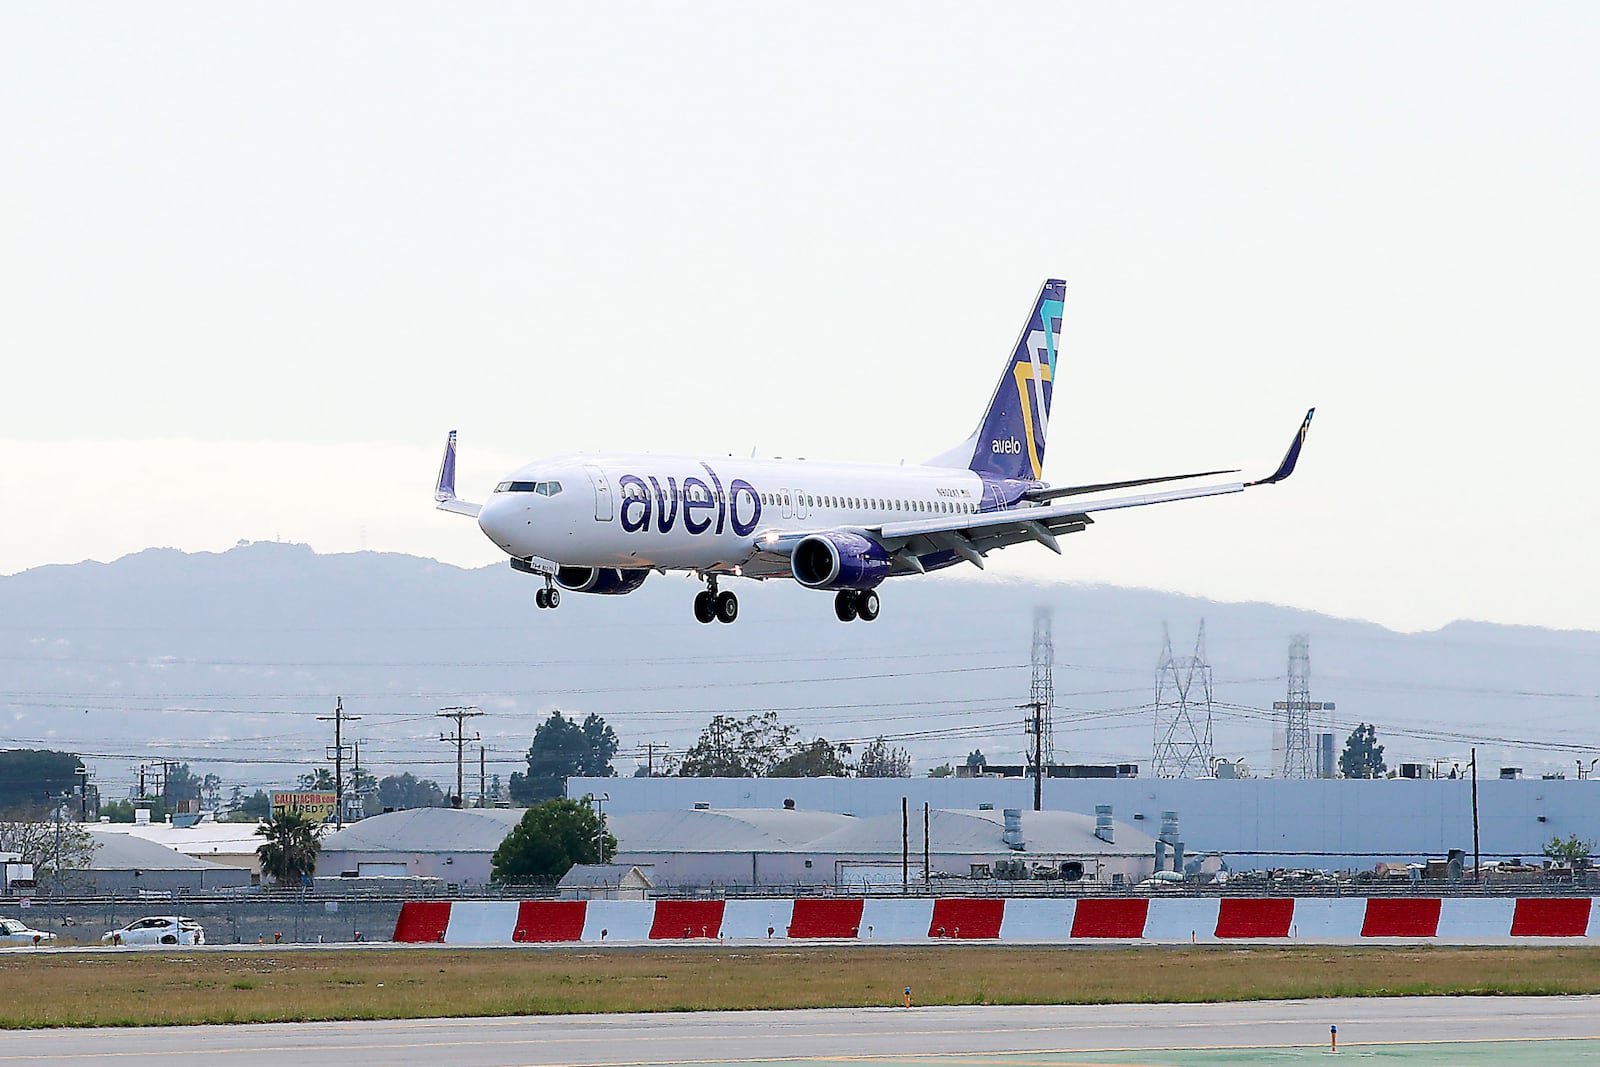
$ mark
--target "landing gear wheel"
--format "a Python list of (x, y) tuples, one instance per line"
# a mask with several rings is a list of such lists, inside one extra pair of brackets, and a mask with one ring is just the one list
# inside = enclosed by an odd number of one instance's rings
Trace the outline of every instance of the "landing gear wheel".
[(724, 591), (715, 597), (715, 613), (718, 620), (726, 625), (735, 621), (739, 613), (738, 599), (732, 591)]
[(548, 594), (549, 590), (542, 588), (536, 592), (536, 607), (540, 609), (545, 609), (549, 606), (548, 601)]
[(880, 609), (880, 599), (874, 590), (863, 590), (858, 593), (853, 604), (856, 614), (864, 621), (871, 622), (878, 617)]
[(835, 600), (835, 609), (836, 617), (842, 622), (851, 622), (857, 617), (858, 611), (855, 592), (848, 590), (838, 591)]
[(694, 600), (694, 613), (697, 620), (702, 623), (710, 623), (717, 617), (715, 596), (707, 589), (697, 594)]
[(553, 587), (546, 591), (546, 607), (550, 609), (554, 609), (558, 607), (560, 603), (560, 591)]

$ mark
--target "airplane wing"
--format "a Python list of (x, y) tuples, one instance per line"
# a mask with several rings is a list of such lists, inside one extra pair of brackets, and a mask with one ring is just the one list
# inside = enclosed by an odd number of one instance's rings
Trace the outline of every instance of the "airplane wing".
[[(925, 519), (860, 528), (860, 532), (878, 541), (891, 555), (899, 572), (924, 570), (923, 557), (949, 551), (981, 568), (986, 552), (1023, 542), (1037, 542), (1060, 554), (1059, 536), (1087, 530), (1095, 513), (1240, 492), (1250, 487), (1280, 482), (1293, 474), (1314, 410), (1306, 415), (1281, 463), (1270, 476), (1248, 482), (1232, 482), (1062, 504), (1029, 504), (997, 511)], [(790, 534), (758, 544), (758, 553), (786, 557), (807, 534)], [(1160, 478), (1123, 483), (1109, 483), (1108, 488), (1119, 488), (1175, 479)]]
[(475, 517), (480, 513), (481, 505), (461, 500), (455, 495), (456, 459), (456, 448), (457, 432), (453, 430), (448, 433), (446, 446), (437, 478), (434, 496), (437, 508), (444, 511)]

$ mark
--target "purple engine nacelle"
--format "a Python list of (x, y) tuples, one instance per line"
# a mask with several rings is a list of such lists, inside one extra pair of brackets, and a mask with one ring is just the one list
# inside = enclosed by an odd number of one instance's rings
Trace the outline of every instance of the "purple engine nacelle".
[(887, 553), (877, 542), (858, 534), (846, 532), (829, 532), (807, 536), (796, 544), (791, 555), (791, 567), (794, 578), (802, 585), (809, 588), (829, 590), (862, 590), (876, 588), (888, 575), (892, 565)]
[(557, 570), (555, 580), (561, 587), (570, 591), (603, 595), (620, 595), (633, 592), (643, 584), (649, 572), (643, 569), (591, 568), (584, 567), (562, 567)]

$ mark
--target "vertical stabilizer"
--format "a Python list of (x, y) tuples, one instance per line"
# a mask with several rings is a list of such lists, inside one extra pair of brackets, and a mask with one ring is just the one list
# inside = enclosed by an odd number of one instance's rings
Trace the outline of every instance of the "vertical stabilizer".
[(1009, 355), (1002, 374), (977, 430), (961, 445), (929, 461), (929, 465), (968, 468), (980, 474), (1007, 479), (1040, 480), (1042, 473), (1053, 385), (1057, 367), (1065, 283), (1056, 279), (1045, 280), (1019, 338)]

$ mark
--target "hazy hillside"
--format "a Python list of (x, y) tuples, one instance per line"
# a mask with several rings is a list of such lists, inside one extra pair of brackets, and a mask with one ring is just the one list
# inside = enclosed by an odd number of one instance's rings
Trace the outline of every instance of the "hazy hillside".
[(46, 744), (91, 753), (105, 793), (123, 793), (136, 760), (172, 758), (223, 768), (227, 780), (265, 786), (290, 780), (331, 744), (331, 723), (317, 722), (343, 694), (365, 762), (381, 774), (406, 769), (442, 779), (454, 776), (454, 749), (438, 741), (442, 705), (477, 704), (488, 714), (473, 721), (489, 745), (490, 773), (514, 770), (535, 723), (554, 708), (605, 715), (630, 753), (649, 741), (682, 750), (712, 713), (775, 709), (810, 733), (837, 739), (901, 736), (922, 769), (980, 748), (993, 760), (1019, 761), (1035, 605), (1053, 608), (1060, 759), (1149, 763), (1156, 667), (1166, 621), (1178, 655), (1188, 655), (1203, 617), (1215, 689), (1217, 749), (1263, 769), (1269, 764), (1270, 726), (1260, 710), (1283, 698), (1289, 634), (1310, 633), (1314, 698), (1338, 701), (1337, 722), (1376, 721), (1391, 760), (1460, 757), (1475, 739), (1485, 764), (1565, 769), (1599, 740), (1600, 635), (1460, 623), (1420, 636), (1268, 605), (1211, 603), (1147, 590), (1007, 583), (975, 574), (889, 583), (877, 623), (837, 624), (828, 597), (788, 585), (739, 583), (743, 612), (735, 626), (697, 625), (689, 613), (694, 581), (658, 575), (627, 599), (569, 595), (554, 613), (534, 610), (535, 582), (504, 567), (465, 570), (413, 557), (369, 553), (323, 556), (297, 545), (255, 543), (218, 555), (149, 550), (109, 564), (54, 565), (0, 579), (3, 745)]

